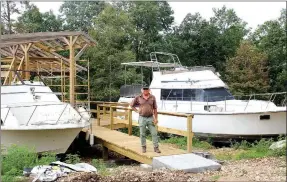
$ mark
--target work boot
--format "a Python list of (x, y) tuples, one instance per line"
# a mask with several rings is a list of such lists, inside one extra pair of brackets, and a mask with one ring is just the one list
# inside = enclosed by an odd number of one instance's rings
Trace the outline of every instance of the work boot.
[(142, 153), (146, 153), (146, 146), (142, 146)]
[(158, 147), (154, 147), (154, 152), (158, 153), (162, 153), (161, 152)]

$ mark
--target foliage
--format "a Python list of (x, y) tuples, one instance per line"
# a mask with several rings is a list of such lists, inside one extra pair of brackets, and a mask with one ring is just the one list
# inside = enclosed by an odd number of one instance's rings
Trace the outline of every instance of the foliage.
[[(261, 140), (251, 143), (244, 140), (240, 142), (238, 142), (232, 143), (231, 147), (236, 150), (231, 153), (222, 153), (216, 154), (216, 158), (220, 160), (237, 160), (246, 159), (259, 158), (271, 156), (274, 157), (286, 156), (286, 146), (280, 149), (271, 150), (269, 148), (272, 144), (275, 141), (272, 139), (268, 139), (268, 140), (263, 138)], [(280, 140), (283, 138), (281, 137), (280, 137), (276, 140)]]
[(259, 49), (264, 52), (268, 55), (268, 62), (269, 72), (270, 72), (269, 76), (270, 84), (269, 82), (270, 87), (269, 92), (279, 92), (286, 91), (286, 78), (287, 80), (286, 71), (286, 39), (286, 9), (282, 9), (281, 15), (278, 19), (274, 20), (267, 21), (263, 24), (258, 27), (250, 37), (250, 38)]
[(78, 154), (67, 154), (65, 162), (69, 164), (75, 164), (80, 162), (81, 160)]
[[(15, 32), (13, 31), (15, 20), (13, 17), (16, 15), (22, 14), (21, 13), (21, 11), (19, 5), (23, 7), (23, 6), (27, 7), (29, 5), (29, 1), (21, 1), (17, 2), (11, 1), (1, 1), (1, 17), (3, 21), (4, 22), (2, 22), (4, 26), (3, 29), (4, 30), (3, 33), (6, 34), (11, 34)], [(1, 31), (2, 33), (2, 30)]]
[(116, 9), (109, 5), (106, 6), (106, 7), (99, 15), (95, 20), (95, 25), (94, 29), (90, 33), (93, 38), (98, 41), (98, 46), (95, 47), (88, 50), (87, 57), (91, 62), (90, 66), (91, 70), (91, 75), (92, 93), (96, 93), (96, 95), (91, 95), (92, 99), (97, 100), (107, 100), (116, 101), (119, 95), (119, 90), (120, 86), (124, 84), (125, 77), (128, 82), (137, 82), (139, 79), (134, 70), (128, 70), (125, 74), (123, 67), (121, 67), (121, 62), (129, 62), (134, 60), (134, 53), (130, 50), (131, 48), (132, 37), (134, 33), (134, 28), (132, 24), (131, 20), (128, 15), (123, 10)]
[(2, 164), (1, 173), (3, 176), (2, 180), (5, 182), (5, 181), (9, 182), (17, 180), (14, 178), (23, 174), (23, 169), (26, 168), (32, 168), (37, 165), (47, 165), (52, 162), (56, 161), (56, 155), (52, 153), (47, 153), (43, 154), (39, 159), (39, 157), (35, 151), (35, 150), (28, 147), (12, 145), (12, 146), (7, 149), (7, 153), (8, 154), (0, 156), (2, 157), (1, 162)]
[(249, 42), (242, 42), (234, 58), (230, 58), (227, 62), (226, 71), (226, 78), (230, 88), (233, 93), (238, 94), (247, 94), (265, 92), (268, 90), (269, 86), (268, 80), (267, 57), (264, 53), (262, 53), (255, 47)]
[(93, 18), (94, 20), (103, 9), (104, 9), (105, 3), (100, 1), (66, 1), (61, 5), (60, 10), (59, 10), (63, 17), (64, 17), (65, 21), (64, 29), (66, 30), (75, 31), (83, 31), (87, 33), (93, 27), (94, 23)]
[[(100, 175), (106, 176), (110, 174), (110, 173), (107, 168), (107, 164), (101, 159), (93, 159), (92, 161), (92, 165), (97, 169)], [(116, 167), (115, 164), (114, 166), (110, 166), (112, 167)]]
[[(187, 148), (187, 137), (171, 137), (171, 138), (164, 140), (160, 141), (163, 143), (168, 143), (177, 145), (180, 148), (186, 150)], [(193, 138), (192, 142), (192, 146), (193, 148), (202, 149), (210, 149), (214, 148), (211, 144), (205, 141), (200, 141), (198, 138), (194, 137)]]
[(15, 23), (15, 30), (19, 33), (28, 33), (39, 32), (54, 31), (58, 31), (62, 30), (62, 20), (58, 17), (55, 16), (52, 11), (44, 13), (39, 12), (39, 8), (32, 4), (33, 5), (28, 5), (26, 10), (18, 19), (17, 23)]

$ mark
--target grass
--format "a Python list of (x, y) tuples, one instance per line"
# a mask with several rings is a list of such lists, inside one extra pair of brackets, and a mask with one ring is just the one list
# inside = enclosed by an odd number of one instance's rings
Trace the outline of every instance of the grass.
[(32, 168), (37, 165), (46, 165), (56, 160), (56, 155), (52, 153), (44, 153), (40, 158), (37, 154), (34, 149), (28, 148), (30, 147), (12, 145), (11, 147), (7, 148), (7, 153), (5, 156), (1, 156), (2, 167), (1, 170), (1, 177), (3, 182), (10, 182), (19, 181), (18, 176), (22, 176), (23, 174), (23, 169), (26, 168)]
[(211, 181), (218, 181), (221, 176), (220, 175), (216, 175), (211, 177)]
[[(187, 148), (187, 137), (172, 137), (168, 139), (166, 139), (161, 141), (161, 143), (167, 143), (174, 144), (181, 149), (186, 150)], [(193, 136), (192, 146), (193, 148), (202, 149), (212, 149), (215, 147), (213, 146), (209, 143), (205, 141), (200, 141), (198, 138), (194, 137)]]
[[(93, 159), (92, 161), (92, 165), (97, 169), (99, 174), (103, 176), (107, 176), (111, 174), (107, 167), (107, 164), (101, 159)], [(108, 166), (111, 168), (116, 167), (116, 164), (112, 165)]]
[[(238, 142), (232, 144), (231, 147), (235, 150), (230, 153), (228, 152), (216, 154), (216, 158), (220, 160), (233, 160), (250, 159), (266, 157), (275, 157), (286, 156), (286, 146), (280, 149), (271, 150), (269, 148), (272, 144), (275, 141), (272, 139), (262, 139), (259, 141), (255, 141), (254, 143), (250, 143), (246, 141)], [(279, 137), (278, 140), (282, 140), (282, 137)]]
[(72, 164), (80, 163), (81, 160), (79, 155), (77, 154), (67, 154), (66, 157), (65, 163)]

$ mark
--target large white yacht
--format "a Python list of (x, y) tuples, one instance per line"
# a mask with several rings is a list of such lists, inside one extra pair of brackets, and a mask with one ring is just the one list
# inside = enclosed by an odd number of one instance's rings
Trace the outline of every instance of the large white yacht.
[[(153, 52), (151, 55), (151, 61), (122, 63), (126, 66), (136, 66), (152, 68), (152, 79), (150, 86), (152, 94), (156, 97), (159, 111), (164, 111), (186, 113), (191, 113), (195, 115), (192, 121), (192, 129), (196, 136), (214, 136), (220, 138), (256, 138), (264, 136), (274, 136), (282, 134), (286, 134), (286, 93), (258, 94), (249, 95), (246, 100), (237, 100), (230, 92), (227, 85), (221, 80), (219, 75), (212, 66), (198, 67), (193, 67), (189, 68), (182, 66), (176, 55), (167, 53)], [(159, 115), (159, 126), (181, 130), (187, 130), (186, 118)], [(125, 85), (121, 87), (121, 96), (118, 102), (130, 102), (136, 95), (140, 94), (141, 85)], [(163, 55), (167, 55), (171, 61), (161, 62), (157, 59), (158, 54)], [(133, 112), (133, 120), (137, 120), (138, 114)], [(281, 104), (281, 107), (274, 104), (275, 100)], [(255, 98), (268, 98), (267, 100), (258, 100)]]
[(89, 113), (83, 108), (78, 108), (76, 109), (68, 103), (61, 102), (55, 93), (41, 81), (37, 81), (33, 82), (29, 81), (25, 81), (18, 79), (21, 81), (5, 86), (1, 86), (1, 144), (5, 149), (12, 145), (23, 145), (35, 149), (38, 153), (52, 151), (58, 153), (65, 153), (68, 148), (78, 134), (84, 127), (88, 127), (90, 125), (89, 121), (90, 117)]

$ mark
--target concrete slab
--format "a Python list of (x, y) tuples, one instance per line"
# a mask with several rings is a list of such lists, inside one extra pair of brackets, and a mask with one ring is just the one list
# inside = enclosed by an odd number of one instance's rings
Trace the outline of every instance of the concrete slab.
[(196, 173), (203, 172), (208, 170), (212, 170), (212, 171), (221, 169), (221, 165), (216, 162), (213, 161), (200, 156), (192, 153), (188, 154), (175, 155), (167, 156), (154, 157), (152, 163), (152, 165), (153, 169), (166, 168), (172, 170), (181, 170), (185, 172), (189, 172)]

